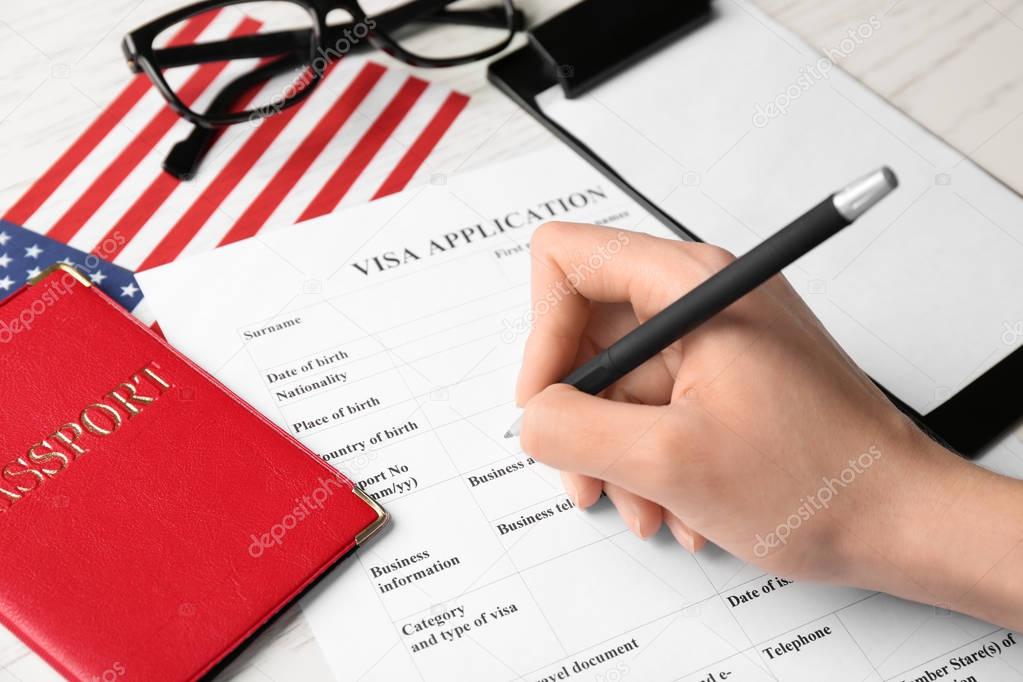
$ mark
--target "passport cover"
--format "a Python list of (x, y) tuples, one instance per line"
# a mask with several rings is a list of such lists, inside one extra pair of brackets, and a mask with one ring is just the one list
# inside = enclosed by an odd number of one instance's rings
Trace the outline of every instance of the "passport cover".
[(44, 274), (0, 305), (0, 394), (3, 398), (0, 437), (0, 620), (68, 679), (191, 680), (205, 675), (334, 564), (386, 524), (386, 513), (364, 493), (148, 330), (71, 267), (61, 266)]

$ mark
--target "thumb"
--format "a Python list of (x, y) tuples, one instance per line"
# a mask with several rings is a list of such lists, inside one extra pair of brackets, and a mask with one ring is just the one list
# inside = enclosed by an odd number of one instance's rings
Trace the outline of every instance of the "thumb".
[(651, 406), (613, 401), (583, 393), (566, 384), (556, 384), (535, 395), (525, 406), (521, 436), (522, 449), (535, 459), (560, 470), (582, 474), (613, 483), (646, 498), (662, 504), (668, 499), (675, 483), (680, 482), (680, 471), (684, 468), (685, 446), (694, 436), (696, 415), (682, 406)]

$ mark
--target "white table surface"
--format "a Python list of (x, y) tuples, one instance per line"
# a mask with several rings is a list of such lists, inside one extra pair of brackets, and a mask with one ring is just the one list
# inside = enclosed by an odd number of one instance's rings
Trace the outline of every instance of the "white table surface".
[[(840, 47), (849, 30), (875, 18), (881, 27), (836, 62), (1018, 192), (1023, 194), (1023, 0), (755, 0), (761, 7), (823, 51)], [(36, 140), (4, 138), (3, 125), (12, 125), (18, 108), (38, 77), (62, 77), (92, 88), (86, 69), (65, 68), (93, 50), (117, 50), (121, 34), (172, 6), (185, 4), (171, 0), (48, 0), (44, 3), (6, 0), (0, 5), (0, 38), (34, 42), (28, 63), (0, 63), (0, 138), (4, 144), (33, 145)], [(423, 77), (446, 84), (471, 96), (471, 103), (430, 158), (429, 173), (441, 177), (559, 143), (550, 134), (487, 83), (482, 64), (446, 70), (419, 70)], [(218, 678), (272, 682), (329, 680), (333, 679), (300, 611), (295, 607), (281, 617)], [(10, 634), (0, 628), (0, 682), (60, 679), (51, 669)], [(986, 466), (1023, 477), (1023, 431), (1021, 427), (980, 460)], [(518, 0), (531, 22), (538, 22), (571, 4), (572, 0)], [(16, 196), (34, 177), (35, 169), (4, 169), (0, 196)], [(84, 24), (75, 18), (90, 17)]]

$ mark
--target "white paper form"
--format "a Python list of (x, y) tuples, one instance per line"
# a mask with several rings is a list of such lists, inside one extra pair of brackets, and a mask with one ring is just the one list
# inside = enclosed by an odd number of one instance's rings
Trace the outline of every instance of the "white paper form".
[[(933, 410), (1023, 343), (1023, 200), (745, 0), (719, 0), (712, 20), (583, 96), (569, 101), (556, 86), (537, 97), (541, 110), (592, 149), (634, 187), (701, 238), (742, 254), (837, 188), (885, 164), (895, 169), (901, 187), (849, 228), (784, 272), (838, 341), (869, 374), (923, 415)], [(848, 36), (828, 52), (837, 60), (886, 30), (884, 14), (850, 20)]]
[[(394, 516), (393, 526), (328, 578), (302, 605), (337, 680), (608, 680), (915, 680), (957, 656), (991, 650), (946, 679), (1004, 680), (1023, 668), (1016, 635), (966, 617), (862, 591), (786, 581), (748, 566), (712, 546), (694, 557), (677, 547), (666, 532), (644, 542), (632, 536), (606, 501), (583, 513), (571, 507), (554, 472), (528, 458), (502, 433), (516, 415), (511, 396), (528, 323), (529, 236), (547, 218), (602, 222), (668, 235), (584, 162), (560, 148), (416, 190), (186, 260), (139, 276), (170, 341), (375, 496)], [(287, 551), (287, 536), (274, 551)]]

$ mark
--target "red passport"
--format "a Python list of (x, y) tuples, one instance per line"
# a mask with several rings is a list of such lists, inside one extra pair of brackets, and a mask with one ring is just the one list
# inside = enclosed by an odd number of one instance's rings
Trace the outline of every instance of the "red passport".
[(327, 570), (378, 531), (388, 518), (381, 508), (346, 479), (162, 341), (74, 271), (62, 265), (11, 297), (0, 308), (0, 343), (3, 422), (0, 431), (0, 620), (68, 679), (193, 680), (207, 673)]

